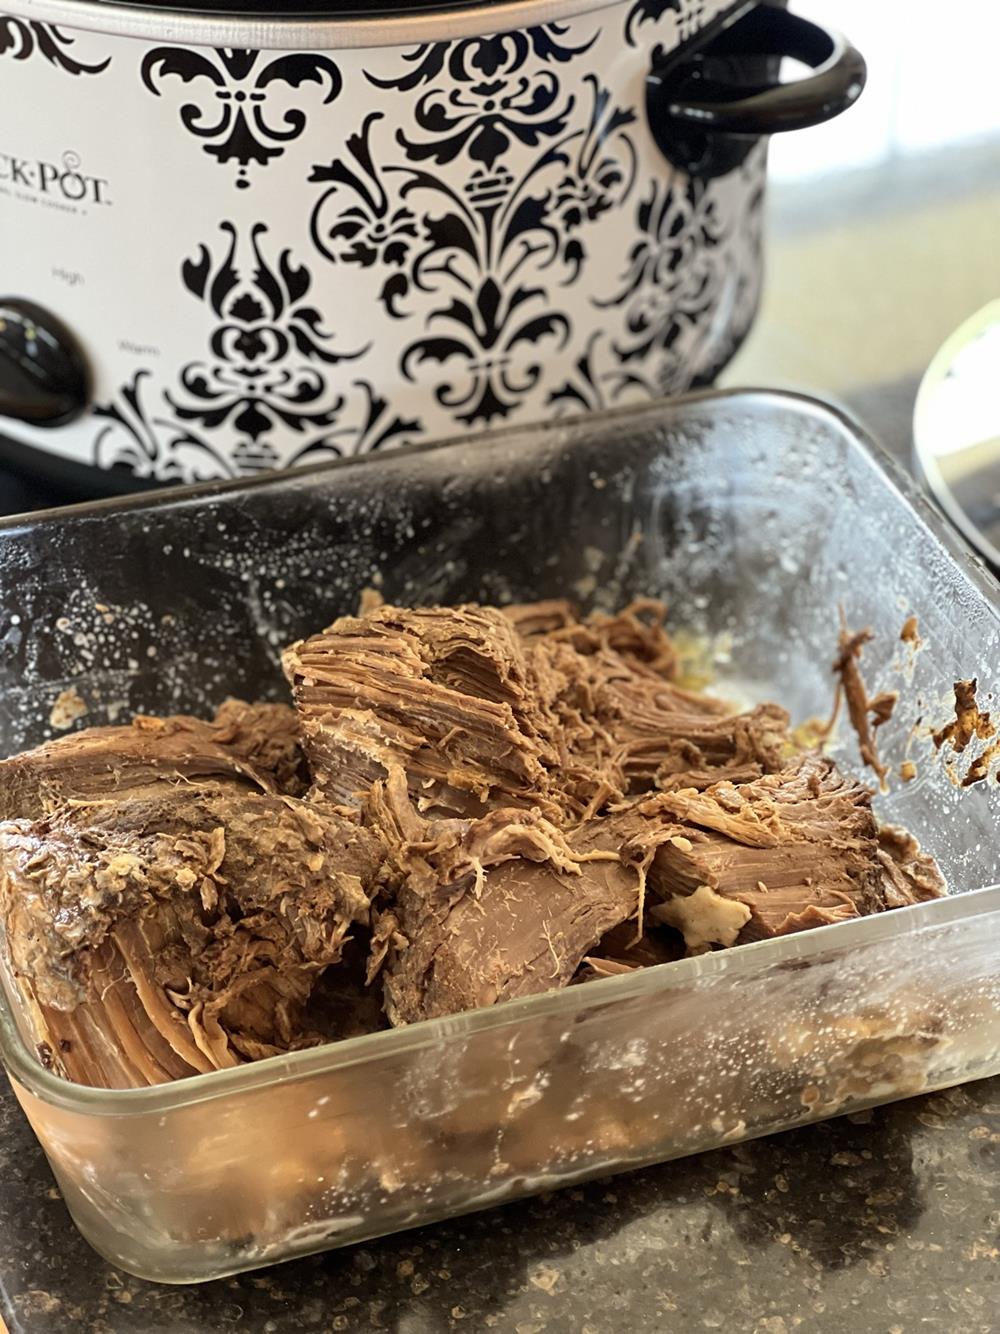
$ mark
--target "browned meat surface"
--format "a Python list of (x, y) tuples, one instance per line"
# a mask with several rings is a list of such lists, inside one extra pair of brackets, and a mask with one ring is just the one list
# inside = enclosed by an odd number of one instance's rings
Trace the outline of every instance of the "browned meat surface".
[(293, 710), (282, 704), (250, 704), (227, 699), (211, 724), (185, 715), (164, 719), (139, 716), (130, 725), (92, 728), (63, 736), (30, 751), (0, 762), (0, 818), (38, 817), (69, 799), (100, 798), (152, 783), (216, 779), (233, 780), (252, 790), (301, 792), (305, 789), (303, 757), (297, 743), (297, 722)]
[[(382, 860), (381, 846), (365, 829), (331, 808), (224, 784), (153, 784), (114, 800), (70, 803), (37, 820), (16, 820), (0, 825), (0, 896), (12, 968), (59, 1037), (60, 1065), (83, 1082), (142, 1083), (224, 1066), (299, 1045), (298, 1021), (318, 970), (338, 960), (351, 925), (366, 924)], [(113, 1069), (113, 1053), (98, 1055), (87, 1035), (96, 1029), (115, 1034), (123, 1068)], [(93, 1060), (103, 1078), (94, 1080)]]
[(944, 878), (933, 857), (922, 851), (917, 840), (906, 830), (894, 825), (881, 825), (878, 832), (879, 858), (883, 872), (884, 895), (887, 907), (898, 907), (945, 896), (947, 892)]
[(561, 632), (579, 623), (572, 603), (564, 599), (552, 599), (523, 604), (510, 604), (500, 609), (502, 613), (513, 625), (520, 637), (525, 640)]
[(615, 817), (583, 824), (566, 835), (537, 812), (498, 809), (476, 820), (426, 820), (418, 815), (407, 793), (405, 774), (395, 767), (384, 784), (377, 784), (369, 803), (368, 818), (389, 849), (398, 889), (380, 929), (388, 941), (383, 972), (386, 1012), (394, 1025), (452, 1013), (563, 986), (570, 980), (586, 953), (612, 928), (635, 914), (638, 877), (618, 859)]
[[(584, 620), (562, 599), (496, 610), (478, 605), (400, 609), (371, 595), (358, 616), (344, 617), (284, 654), (295, 707), (227, 700), (210, 723), (183, 716), (73, 733), (0, 764), (0, 908), (12, 970), (47, 1064), (82, 1082), (118, 1086), (159, 1082), (338, 1038), (489, 1005), (698, 953), (915, 903), (945, 892), (939, 869), (904, 830), (877, 827), (869, 790), (796, 741), (784, 709), (767, 703), (744, 712), (677, 683), (678, 660), (659, 604), (646, 602)], [(837, 669), (866, 762), (882, 775), (873, 733), (892, 714), (892, 696), (868, 697), (856, 660), (868, 635), (842, 632)], [(982, 717), (964, 695), (947, 739), (957, 750)]]
[(214, 721), (216, 743), (232, 751), (272, 777), (279, 791), (294, 796), (304, 795), (312, 781), (299, 738), (299, 723), (295, 710), (283, 703), (252, 703), (229, 697), (217, 710)]
[(956, 753), (962, 753), (974, 739), (988, 740), (995, 735), (996, 729), (992, 722), (990, 713), (980, 709), (977, 699), (977, 679), (954, 682), (955, 718), (933, 734), (934, 746), (939, 749), (947, 742)]
[(591, 980), (598, 977), (615, 975), (678, 960), (685, 955), (685, 945), (681, 933), (647, 922), (647, 929), (637, 938), (634, 922), (627, 922), (611, 929), (585, 958), (574, 981)]
[[(607, 934), (638, 915), (645, 899), (654, 921), (678, 930), (692, 951), (781, 935), (878, 911), (890, 905), (887, 888), (889, 874), (927, 876), (909, 849), (903, 866), (888, 871), (868, 789), (843, 779), (831, 762), (809, 755), (782, 771), (739, 785), (727, 781), (640, 798), (562, 831), (536, 812), (498, 809), (478, 820), (427, 820), (418, 815), (407, 793), (405, 775), (398, 769), (373, 791), (368, 818), (388, 847), (398, 888), (386, 925), (385, 985), (387, 1013), (396, 1024), (564, 985)], [(628, 964), (620, 947), (616, 963)]]
[(857, 736), (862, 762), (875, 772), (881, 785), (885, 785), (887, 769), (879, 758), (875, 732), (891, 718), (897, 699), (896, 692), (883, 692), (870, 697), (860, 669), (860, 659), (865, 645), (873, 639), (873, 632), (867, 628), (852, 633), (843, 625), (839, 637), (838, 653), (833, 669), (838, 679), (837, 703), (842, 690), (847, 705), (850, 722)]
[(531, 606), (506, 610), (523, 637), (529, 626), (529, 650), (537, 679), (545, 686), (569, 756), (603, 770), (606, 777), (617, 776), (620, 795), (674, 785), (677, 776), (686, 775), (689, 784), (696, 774), (706, 784), (732, 771), (748, 778), (779, 768), (789, 720), (786, 711), (771, 703), (742, 714), (734, 713), (726, 703), (707, 694), (683, 689), (673, 680), (678, 658), (663, 626), (664, 605), (650, 601), (634, 604), (614, 617), (597, 613), (580, 623), (566, 603), (541, 603), (533, 616)]
[(336, 801), (356, 801), (395, 765), (402, 767), (420, 811), (474, 816), (496, 806), (538, 805), (556, 822), (594, 813), (608, 802), (660, 782), (669, 786), (687, 768), (705, 784), (726, 773), (745, 779), (778, 768), (789, 719), (773, 704), (736, 716), (723, 702), (680, 688), (669, 679), (675, 659), (661, 625), (634, 612), (570, 622), (564, 603), (548, 603), (504, 613), (481, 607), (404, 609), (381, 605), (364, 617), (347, 617), (288, 651), (284, 663), (301, 717), (304, 742), (317, 784)]
[(284, 658), (301, 722), (303, 741), (318, 786), (337, 801), (356, 802), (396, 764), (405, 768), (411, 789), (424, 803), (463, 814), (502, 799), (527, 800), (547, 789), (544, 757), (555, 763), (557, 756), (547, 736), (547, 722), (534, 695), (522, 644), (510, 623), (496, 610), (476, 607), (405, 610), (381, 605), (364, 618), (344, 617), (321, 634), (290, 648)]
[(1000, 751), (1000, 738), (990, 712), (980, 708), (977, 698), (977, 680), (972, 679), (954, 682), (954, 718), (931, 735), (937, 751), (947, 744), (955, 754), (963, 754), (976, 740), (984, 743), (978, 754), (973, 754), (964, 774), (959, 777), (950, 763), (947, 770), (957, 786), (968, 787), (987, 780)]
[[(871, 790), (844, 779), (830, 761), (807, 755), (782, 772), (739, 785), (723, 781), (700, 792), (685, 789), (649, 799), (637, 809), (649, 827), (633, 837), (629, 852), (638, 861), (648, 860), (648, 885), (654, 897), (668, 901), (652, 910), (654, 917), (682, 931), (690, 947), (735, 943), (792, 932), (881, 910), (886, 904), (877, 825), (870, 808)], [(662, 820), (673, 819), (676, 828), (668, 839), (662, 837)], [(718, 936), (712, 936), (712, 916), (718, 917)], [(682, 901), (697, 894), (695, 902)]]

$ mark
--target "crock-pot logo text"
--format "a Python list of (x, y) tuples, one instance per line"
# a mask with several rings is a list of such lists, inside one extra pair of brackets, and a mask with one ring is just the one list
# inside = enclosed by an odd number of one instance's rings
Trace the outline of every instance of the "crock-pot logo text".
[(68, 151), (56, 162), (0, 151), (0, 192), (47, 201), (75, 212), (74, 206), (107, 206), (111, 204), (109, 181), (105, 178), (83, 171), (80, 157), (74, 152)]

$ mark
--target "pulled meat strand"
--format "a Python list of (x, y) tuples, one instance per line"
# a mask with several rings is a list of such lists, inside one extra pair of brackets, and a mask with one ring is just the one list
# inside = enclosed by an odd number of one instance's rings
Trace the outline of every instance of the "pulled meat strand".
[[(740, 712), (709, 693), (682, 688), (662, 604), (647, 599), (582, 619), (564, 599), (506, 607), (396, 607), (373, 593), (360, 610), (286, 650), (283, 661), (295, 707), (227, 700), (208, 723), (185, 715), (75, 732), (0, 764), (0, 908), (10, 972), (43, 1063), (72, 1080), (104, 1087), (142, 1086), (235, 1066), (333, 1038), (448, 1015), (705, 952), (921, 902), (946, 892), (938, 867), (907, 832), (875, 821), (870, 790), (800, 743), (783, 708), (765, 703)], [(874, 732), (891, 717), (894, 695), (868, 696), (857, 660), (871, 632), (842, 629), (836, 670), (865, 762), (883, 779)], [(992, 726), (969, 682), (956, 685), (956, 719), (934, 737), (959, 752)]]

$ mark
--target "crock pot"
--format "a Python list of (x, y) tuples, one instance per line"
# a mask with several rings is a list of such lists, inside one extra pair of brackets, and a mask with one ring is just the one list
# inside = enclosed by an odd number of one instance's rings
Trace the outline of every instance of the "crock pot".
[[(259, 0), (192, 0), (181, 8), (91, 0), (6, 0), (0, 32), (0, 458), (91, 494), (153, 484), (242, 475), (670, 394), (712, 381), (748, 332), (759, 297), (766, 134), (824, 121), (852, 103), (864, 84), (864, 62), (849, 43), (776, 5), (733, 4), (731, 0), (511, 0), (507, 3), (406, 5), (403, 0), (296, 0), (294, 16), (265, 9)], [(812, 68), (802, 80), (780, 84), (777, 66), (786, 54)]]

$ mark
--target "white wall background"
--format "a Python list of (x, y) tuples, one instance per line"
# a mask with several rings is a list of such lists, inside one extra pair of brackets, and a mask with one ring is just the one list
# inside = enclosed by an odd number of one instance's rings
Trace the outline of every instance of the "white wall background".
[(1000, 0), (827, 0), (792, 0), (795, 11), (848, 34), (869, 61), (869, 85), (852, 113), (804, 134), (774, 136), (771, 152), (772, 181), (803, 179), (843, 168), (872, 166), (901, 155), (972, 141), (1000, 131)]

